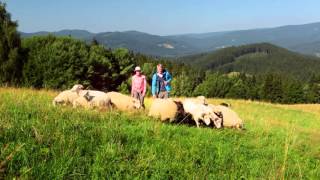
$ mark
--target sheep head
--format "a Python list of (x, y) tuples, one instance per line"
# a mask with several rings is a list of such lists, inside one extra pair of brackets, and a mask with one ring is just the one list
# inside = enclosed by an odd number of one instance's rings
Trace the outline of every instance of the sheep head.
[(197, 99), (202, 103), (200, 104), (207, 105), (207, 102), (205, 96), (197, 96)]
[(220, 112), (213, 112), (211, 115), (211, 119), (213, 122), (216, 128), (222, 128), (223, 124), (223, 120), (222, 113)]
[(84, 89), (83, 85), (79, 84), (77, 84), (73, 86), (71, 90), (73, 92), (79, 93), (80, 91)]
[(207, 126), (210, 125), (211, 121), (211, 116), (208, 114), (204, 114), (202, 115), (203, 119), (202, 120)]

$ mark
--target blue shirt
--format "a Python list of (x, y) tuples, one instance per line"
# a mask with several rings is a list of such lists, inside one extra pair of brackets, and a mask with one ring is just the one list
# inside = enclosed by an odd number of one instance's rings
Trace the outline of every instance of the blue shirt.
[[(154, 73), (152, 79), (151, 87), (152, 91), (152, 95), (157, 95), (161, 91), (160, 87), (159, 78), (158, 80), (159, 76), (156, 74), (158, 73)], [(168, 83), (165, 86), (165, 91), (171, 92), (169, 91), (171, 91), (171, 87), (170, 83), (172, 79), (172, 78), (169, 72), (164, 70), (162, 79)]]

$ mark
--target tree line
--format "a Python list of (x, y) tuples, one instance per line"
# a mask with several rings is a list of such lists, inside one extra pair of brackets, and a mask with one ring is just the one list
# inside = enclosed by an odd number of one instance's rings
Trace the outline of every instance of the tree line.
[(256, 75), (241, 73), (225, 73), (209, 70), (205, 70), (180, 62), (176, 62), (161, 58), (148, 56), (138, 53), (134, 53), (124, 48), (114, 49), (110, 49), (100, 45), (94, 39), (90, 44), (70, 37), (41, 36), (22, 39), (17, 31), (17, 23), (12, 21), (10, 15), (6, 10), (4, 4), (0, 3), (0, 84), (3, 85), (25, 87), (59, 89), (65, 89), (71, 87), (73, 84), (80, 83), (91, 89), (97, 89), (107, 91), (120, 91), (124, 93), (129, 93), (130, 85), (130, 78), (136, 65), (141, 66), (144, 74), (148, 77), (148, 83), (151, 83), (152, 74), (156, 71), (156, 64), (160, 63), (164, 64), (167, 70), (173, 75), (173, 79), (172, 83), (173, 89), (171, 93), (174, 96), (192, 96), (203, 95), (210, 97), (242, 99), (261, 100), (279, 103), (320, 103), (320, 74), (314, 74), (306, 82), (292, 77), (274, 73), (268, 73)]

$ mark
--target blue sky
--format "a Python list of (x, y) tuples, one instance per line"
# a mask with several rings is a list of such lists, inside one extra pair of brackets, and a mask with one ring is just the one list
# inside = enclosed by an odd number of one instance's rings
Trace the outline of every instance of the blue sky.
[(320, 0), (1, 0), (7, 3), (7, 8), (14, 20), (18, 20), (20, 31), (28, 32), (43, 31), (55, 31), (63, 29), (82, 29), (94, 32), (135, 30), (149, 33), (161, 35), (209, 32), (269, 27), (293, 24), (302, 24), (314, 22), (320, 22)]

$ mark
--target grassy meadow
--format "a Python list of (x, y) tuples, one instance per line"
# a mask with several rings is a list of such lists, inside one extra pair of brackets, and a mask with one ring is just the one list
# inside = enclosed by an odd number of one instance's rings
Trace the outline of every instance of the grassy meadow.
[[(225, 129), (219, 130), (207, 128), (197, 128), (184, 125), (162, 123), (146, 116), (146, 112), (131, 113), (111, 112), (100, 112), (96, 110), (73, 109), (69, 107), (52, 107), (51, 102), (57, 92), (42, 90), (0, 88), (0, 178), (10, 179), (14, 178), (29, 179), (191, 179), (320, 179), (320, 105), (280, 105), (240, 100), (210, 99), (209, 102), (215, 104), (222, 102), (231, 103), (233, 108), (245, 122), (246, 130), (242, 131), (231, 129)], [(150, 105), (151, 100), (147, 99), (146, 105)]]

